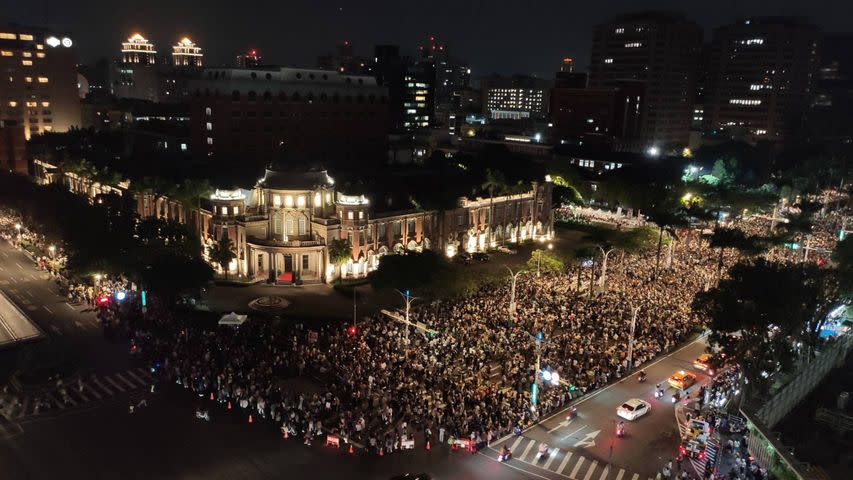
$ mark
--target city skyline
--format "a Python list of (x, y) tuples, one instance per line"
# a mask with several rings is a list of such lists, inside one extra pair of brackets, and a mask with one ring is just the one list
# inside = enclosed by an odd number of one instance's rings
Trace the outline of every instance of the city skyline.
[[(566, 56), (575, 57), (580, 71), (588, 66), (593, 27), (620, 13), (644, 10), (663, 10), (684, 11), (684, 5), (674, 1), (652, 1), (640, 3), (618, 0), (599, 5), (571, 5), (549, 0), (528, 3), (529, 21), (519, 20), (517, 11), (504, 1), (433, 2), (428, 9), (415, 9), (379, 0), (363, 2), (359, 5), (321, 6), (299, 1), (284, 5), (263, 1), (253, 4), (254, 10), (226, 31), (220, 20), (235, 18), (233, 8), (225, 4), (212, 4), (199, 13), (190, 6), (154, 0), (132, 10), (124, 5), (111, 5), (103, 0), (94, 0), (90, 8), (83, 11), (63, 3), (48, 0), (40, 9), (18, 3), (7, 8), (7, 21), (28, 25), (40, 25), (65, 31), (74, 36), (81, 63), (91, 63), (103, 57), (117, 58), (120, 43), (138, 31), (158, 45), (168, 46), (187, 35), (205, 51), (205, 64), (213, 66), (232, 66), (236, 55), (251, 47), (263, 53), (266, 64), (313, 66), (318, 56), (333, 51), (336, 45), (346, 40), (354, 44), (356, 55), (371, 56), (375, 44), (399, 44), (403, 54), (414, 55), (419, 44), (432, 34), (448, 46), (452, 54), (468, 61), (476, 76), (498, 73), (528, 73), (550, 78), (559, 67), (559, 60)], [(713, 28), (747, 16), (772, 15), (802, 15), (827, 32), (842, 31), (852, 7), (828, 0), (813, 2), (807, 12), (799, 2), (787, 0), (776, 3), (772, 12), (768, 12), (760, 1), (729, 2), (723, 9), (719, 4), (692, 6), (687, 18), (701, 24), (708, 42)], [(297, 22), (288, 21), (288, 15), (301, 17)]]

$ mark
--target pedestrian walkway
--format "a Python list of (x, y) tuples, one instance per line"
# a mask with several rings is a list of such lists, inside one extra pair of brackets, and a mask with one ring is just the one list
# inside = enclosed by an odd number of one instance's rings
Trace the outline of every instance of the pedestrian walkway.
[(72, 381), (60, 387), (53, 385), (49, 388), (35, 392), (28, 392), (22, 395), (18, 395), (12, 402), (8, 398), (0, 406), (0, 417), (11, 422), (18, 422), (30, 419), (41, 415), (54, 414), (68, 410), (96, 405), (114, 397), (133, 394), (141, 390), (147, 391), (154, 380), (150, 373), (141, 368), (137, 368), (105, 375), (94, 375), (79, 381)]
[[(553, 447), (549, 447), (549, 455), (545, 458), (537, 458), (538, 452), (542, 442), (522, 436), (510, 438), (503, 443), (499, 443), (489, 447), (486, 451), (489, 456), (497, 461), (497, 455), (505, 442), (512, 453), (512, 458), (507, 462), (512, 466), (528, 471), (530, 466), (546, 470), (561, 477), (568, 478), (572, 480), (640, 480), (642, 476), (614, 465), (610, 465), (595, 459), (588, 458), (576, 451), (571, 451)], [(541, 473), (534, 471), (537, 475)]]

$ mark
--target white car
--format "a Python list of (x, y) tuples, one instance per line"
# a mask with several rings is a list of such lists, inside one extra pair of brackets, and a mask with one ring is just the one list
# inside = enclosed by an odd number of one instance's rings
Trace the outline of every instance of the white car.
[(617, 414), (618, 416), (627, 420), (632, 421), (648, 413), (652, 406), (647, 402), (643, 400), (634, 398), (627, 401), (617, 408)]

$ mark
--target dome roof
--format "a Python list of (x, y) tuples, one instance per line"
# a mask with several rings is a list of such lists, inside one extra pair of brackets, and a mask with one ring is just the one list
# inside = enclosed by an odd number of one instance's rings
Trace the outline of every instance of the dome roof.
[(333, 185), (334, 181), (328, 174), (326, 170), (296, 170), (280, 169), (271, 167), (266, 169), (264, 176), (258, 183), (259, 187), (270, 189), (291, 190), (312, 190), (318, 187), (329, 187)]

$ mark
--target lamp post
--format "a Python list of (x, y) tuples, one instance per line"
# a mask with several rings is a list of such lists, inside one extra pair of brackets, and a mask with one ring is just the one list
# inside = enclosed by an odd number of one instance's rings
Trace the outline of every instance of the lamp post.
[(633, 366), (633, 352), (635, 332), (636, 320), (639, 308), (635, 306), (636, 307), (632, 307), (632, 316), (630, 326), (630, 332), (628, 350), (627, 357), (628, 365), (628, 369), (631, 369)]
[[(537, 277), (541, 276), (541, 256), (542, 250), (537, 250)], [(548, 249), (551, 250), (553, 249), (553, 244), (549, 243), (548, 245)]]
[(607, 263), (610, 252), (611, 253), (616, 249), (612, 248), (605, 250), (602, 246), (597, 246), (602, 253), (603, 258), (602, 263), (602, 272), (601, 276), (599, 280), (599, 287), (602, 288), (604, 287), (606, 281), (607, 271)]
[(405, 304), (405, 338), (408, 344), (409, 331), (410, 319), (410, 308), (412, 302), (419, 298), (411, 296), (410, 291), (406, 290), (402, 292), (398, 290), (396, 291), (403, 297)]
[(51, 256), (51, 258), (54, 258), (56, 248), (54, 245), (50, 245), (48, 248), (48, 250)]
[(509, 307), (509, 311), (510, 319), (514, 320), (515, 316), (516, 308), (515, 294), (516, 284), (517, 277), (523, 272), (520, 270), (514, 273), (509, 267), (505, 265), (510, 274), (511, 278), (511, 295)]
[(16, 223), (15, 226), (17, 233), (18, 243), (20, 247), (21, 242), (22, 230), (22, 226), (20, 223)]

